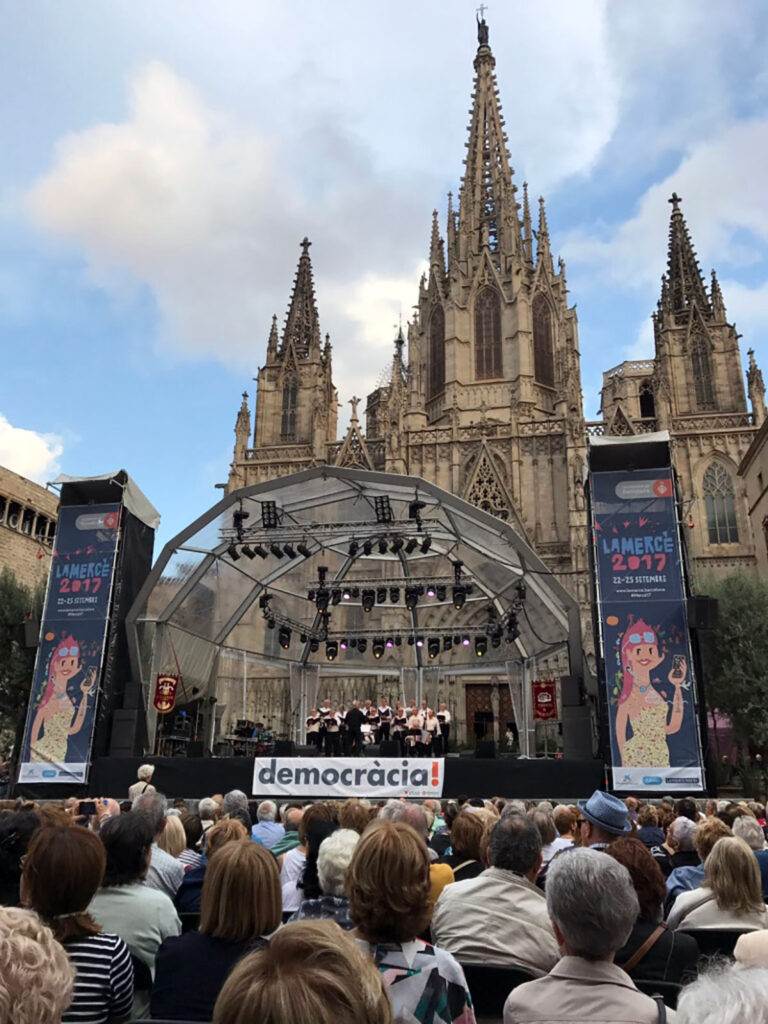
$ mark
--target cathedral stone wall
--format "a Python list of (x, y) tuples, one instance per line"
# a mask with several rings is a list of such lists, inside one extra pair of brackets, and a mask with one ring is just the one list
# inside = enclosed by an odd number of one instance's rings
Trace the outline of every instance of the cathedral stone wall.
[(0, 569), (8, 568), (20, 583), (32, 587), (47, 580), (58, 507), (58, 497), (44, 488), (6, 468), (0, 466)]

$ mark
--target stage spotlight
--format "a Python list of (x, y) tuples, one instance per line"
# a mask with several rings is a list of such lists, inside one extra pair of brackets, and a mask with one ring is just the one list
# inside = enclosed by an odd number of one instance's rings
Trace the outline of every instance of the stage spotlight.
[(253, 546), (253, 552), (263, 559), (267, 558), (269, 553), (267, 549), (263, 546), (259, 544)]
[(400, 591), (398, 587), (391, 587), (389, 593), (391, 603), (398, 603), (400, 598)]
[(408, 637), (407, 642), (409, 646), (414, 646), (415, 640), (415, 639), (412, 635)]
[(301, 543), (296, 546), (298, 551), (303, 557), (307, 558), (311, 556), (311, 552), (307, 545), (303, 543)]
[(461, 641), (461, 646), (466, 647), (470, 646), (470, 640), (469, 636), (465, 635), (464, 634)]
[(313, 589), (308, 591), (307, 598), (310, 602), (315, 600), (315, 589), (314, 591)]
[(446, 597), (446, 585), (438, 585), (436, 588), (436, 597), (438, 601), (445, 601)]
[(390, 636), (386, 641), (386, 648), (391, 650), (394, 646), (394, 641)]
[(262, 517), (262, 523), (265, 529), (270, 529), (276, 528), (279, 524), (279, 515), (276, 502), (272, 501), (261, 501)]
[(364, 589), (361, 596), (362, 608), (365, 613), (370, 613), (375, 603), (375, 592), (371, 589)]
[(437, 657), (440, 652), (440, 640), (437, 638), (430, 638), (428, 641), (428, 654), (430, 659), (432, 660)]
[(367, 640), (364, 638), (360, 638), (357, 643), (357, 647), (358, 651), (362, 654), (366, 652), (367, 646)]
[(352, 592), (349, 587), (344, 587), (342, 591), (342, 598), (345, 602), (351, 600)]
[(376, 591), (376, 599), (378, 604), (385, 604), (387, 597), (387, 591), (386, 587), (378, 587)]
[(251, 560), (255, 557), (255, 553), (251, 547), (247, 544), (244, 544), (241, 549), (241, 553)]
[(266, 621), (267, 628), (271, 630), (275, 628), (276, 623), (274, 618), (268, 618)]
[(319, 648), (319, 642), (315, 639), (310, 640), (309, 648), (311, 653), (316, 653)]
[(398, 536), (391, 542), (390, 549), (393, 554), (398, 553), (403, 547), (404, 542), (402, 538)]
[(233, 527), (237, 533), (238, 539), (242, 540), (244, 522), (250, 515), (249, 511), (245, 510), (241, 507), (233, 512)]
[(289, 627), (281, 626), (278, 634), (279, 644), (284, 649), (289, 649), (291, 638), (291, 631)]
[(291, 544), (287, 543), (283, 545), (283, 550), (286, 555), (291, 559), (296, 559), (296, 551)]
[(525, 582), (522, 580), (517, 584), (516, 588), (518, 600), (522, 603), (526, 600), (527, 592), (526, 586)]
[(270, 546), (270, 550), (273, 555), (277, 558), (283, 558), (283, 551), (280, 546), (273, 542)]
[(349, 547), (349, 556), (354, 558), (357, 554), (359, 550), (359, 546), (356, 540), (351, 540)]
[(268, 592), (264, 592), (260, 594), (258, 603), (260, 609), (264, 609), (268, 607), (269, 601), (271, 600), (271, 596)]
[(393, 520), (393, 515), (389, 495), (381, 495), (374, 498), (374, 505), (377, 522), (382, 523), (391, 523)]
[(380, 538), (378, 545), (378, 549), (380, 554), (386, 554), (388, 549), (387, 542), (385, 538)]
[(488, 644), (487, 637), (483, 636), (477, 636), (475, 639), (475, 652), (477, 657), (483, 657), (487, 652)]
[(331, 592), (331, 602), (334, 606), (339, 604), (341, 600), (342, 594), (340, 588), (334, 588)]
[(394, 641), (396, 647), (400, 647), (402, 643), (402, 639), (400, 636), (396, 636)]
[(321, 588), (317, 590), (315, 597), (315, 602), (317, 610), (324, 613), (327, 610), (330, 596), (329, 591), (325, 588)]
[(409, 511), (409, 518), (418, 522), (421, 520), (421, 511), (426, 507), (426, 503), (417, 499), (410, 502), (408, 507)]
[(423, 637), (418, 636), (420, 637), (417, 637), (415, 643), (416, 647), (421, 648), (424, 646), (424, 641)]
[(239, 560), (240, 556), (238, 552), (237, 548), (234, 542), (233, 542), (228, 545), (227, 552), (233, 562)]
[(453, 645), (454, 647), (458, 647), (461, 643), (461, 639), (459, 635), (454, 635), (453, 640)]
[(426, 554), (429, 550), (432, 542), (432, 538), (428, 535), (423, 539), (421, 546), (421, 552)]
[(307, 640), (308, 639), (306, 634), (302, 633), (301, 635), (300, 633), (300, 641), (302, 644), (306, 644)]
[(491, 644), (493, 648), (498, 648), (501, 643), (501, 634), (496, 633), (491, 636)]
[(342, 639), (339, 643), (340, 650), (345, 651), (347, 650), (348, 646), (348, 642), (346, 639)]
[(378, 660), (383, 656), (385, 648), (385, 641), (381, 638), (374, 638), (372, 645), (372, 652), (375, 658)]
[(435, 585), (431, 583), (426, 585), (426, 596), (429, 598), (435, 598), (436, 594), (436, 590)]
[(445, 651), (452, 650), (453, 642), (451, 637), (446, 636), (443, 640), (443, 648)]
[(408, 540), (408, 541), (405, 547), (405, 554), (411, 554), (415, 550), (419, 543), (417, 538), (413, 537)]
[(462, 609), (465, 603), (466, 595), (466, 588), (462, 585), (454, 586), (452, 590), (452, 595), (453, 605), (456, 610)]
[(367, 556), (371, 555), (373, 546), (373, 542), (369, 539), (364, 542), (363, 547), (363, 553)]
[(406, 587), (405, 592), (405, 605), (408, 610), (412, 610), (418, 605), (418, 590), (414, 587)]
[(352, 649), (357, 649), (358, 645), (357, 639), (353, 638), (349, 640), (349, 648)]
[(338, 643), (335, 641), (326, 641), (326, 657), (328, 661), (334, 661), (338, 654)]

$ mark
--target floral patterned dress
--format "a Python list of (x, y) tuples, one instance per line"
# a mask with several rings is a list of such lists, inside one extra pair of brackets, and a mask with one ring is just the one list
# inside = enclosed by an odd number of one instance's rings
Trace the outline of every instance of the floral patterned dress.
[(622, 767), (652, 767), (656, 768), (669, 767), (670, 763), (666, 732), (668, 705), (659, 698), (658, 703), (643, 703), (639, 711), (632, 713), (630, 719), (633, 735), (625, 744), (622, 760)]

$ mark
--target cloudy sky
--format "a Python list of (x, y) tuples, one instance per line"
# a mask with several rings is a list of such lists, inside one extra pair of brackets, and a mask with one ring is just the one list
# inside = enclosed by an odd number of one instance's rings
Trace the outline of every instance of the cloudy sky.
[[(159, 545), (217, 500), (214, 484), (226, 479), (240, 394), (253, 391), (273, 312), (284, 318), (302, 236), (311, 238), (322, 330), (331, 334), (336, 382), (342, 402), (371, 388), (389, 361), (398, 316), (409, 317), (427, 249), (432, 208), (444, 219), (447, 190), (456, 190), (461, 173), (476, 46), (473, 3), (462, 1), (251, 0), (5, 0), (0, 9), (0, 346), (0, 463), (44, 483), (59, 471), (86, 476), (125, 467), (163, 514)], [(516, 180), (545, 195), (554, 247), (566, 260), (571, 299), (578, 305), (586, 416), (595, 418), (602, 369), (652, 353), (650, 322), (666, 257), (668, 195), (678, 190), (703, 270), (718, 269), (729, 316), (768, 372), (768, 70), (768, 25), (762, 0), (642, 0), (496, 0), (487, 13)]]

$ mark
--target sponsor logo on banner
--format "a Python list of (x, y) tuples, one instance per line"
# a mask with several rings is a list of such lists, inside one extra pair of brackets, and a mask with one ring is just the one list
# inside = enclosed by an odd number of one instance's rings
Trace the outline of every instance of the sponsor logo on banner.
[(415, 798), (438, 797), (442, 795), (444, 780), (444, 759), (387, 758), (371, 759), (349, 758), (272, 758), (255, 758), (252, 793), (261, 796), (301, 797), (322, 796), (385, 798), (411, 797)]
[(629, 791), (645, 789), (651, 791), (668, 792), (687, 791), (703, 787), (703, 776), (701, 770), (683, 769), (678, 772), (674, 770), (660, 768), (655, 770), (646, 768), (622, 769), (613, 768), (612, 777), (612, 788), (617, 791)]
[(533, 681), (533, 719), (544, 720), (557, 718), (557, 711), (556, 688), (554, 680)]
[(177, 675), (158, 674), (156, 681), (156, 686), (153, 704), (158, 713), (163, 714), (169, 713), (175, 707), (176, 694), (180, 676)]

